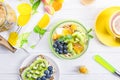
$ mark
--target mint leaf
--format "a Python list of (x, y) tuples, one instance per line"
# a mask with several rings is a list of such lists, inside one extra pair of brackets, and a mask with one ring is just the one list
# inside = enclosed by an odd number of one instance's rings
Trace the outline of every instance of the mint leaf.
[(71, 40), (72, 39), (72, 35), (66, 35), (68, 36), (63, 36), (59, 38), (59, 41)]
[(34, 2), (32, 7), (33, 13), (37, 11), (37, 9), (39, 6), (41, 2), (41, 0), (36, 1), (35, 4)]
[(40, 35), (44, 35), (47, 30), (43, 29), (40, 29), (39, 33)]
[(35, 26), (33, 31), (36, 33), (39, 33), (40, 31), (40, 29), (38, 25)]
[(34, 0), (30, 0), (30, 3), (33, 4), (34, 2)]

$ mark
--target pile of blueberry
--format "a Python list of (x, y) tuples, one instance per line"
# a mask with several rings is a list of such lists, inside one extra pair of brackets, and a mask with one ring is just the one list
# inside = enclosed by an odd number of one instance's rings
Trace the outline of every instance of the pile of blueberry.
[(56, 40), (53, 45), (54, 48), (56, 52), (58, 52), (60, 54), (67, 54), (68, 52), (68, 50), (67, 43), (63, 41)]
[(51, 66), (49, 66), (47, 71), (46, 69), (44, 72), (45, 75), (41, 77), (39, 77), (35, 80), (46, 80), (50, 79), (53, 73), (53, 67)]

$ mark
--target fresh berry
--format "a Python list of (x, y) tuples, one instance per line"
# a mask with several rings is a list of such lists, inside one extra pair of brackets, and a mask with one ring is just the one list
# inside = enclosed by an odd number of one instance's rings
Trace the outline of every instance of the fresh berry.
[(57, 52), (59, 52), (59, 49), (57, 48), (54, 50)]
[(57, 53), (62, 54), (63, 54), (63, 51), (61, 50)]
[(64, 49), (68, 49), (66, 45), (63, 46)]
[(69, 52), (66, 50), (64, 50), (63, 53), (66, 54)]
[(67, 43), (63, 41), (56, 40), (53, 45), (54, 48), (56, 52), (58, 52), (60, 54), (67, 54), (68, 53), (67, 48), (68, 50)]
[(65, 45), (67, 45), (66, 41), (64, 44)]
[(59, 50), (63, 50), (63, 46), (61, 45), (59, 45), (58, 48)]
[(63, 45), (64, 45), (64, 42), (63, 41), (59, 42)]
[(39, 77), (35, 80), (41, 80), (41, 78)]
[(50, 71), (46, 70), (45, 69), (44, 74), (48, 75), (50, 73), (48, 72)]
[(61, 43), (57, 40), (56, 39), (55, 44), (59, 45)]
[(50, 71), (49, 74), (52, 75), (53, 73), (53, 71)]
[(46, 75), (45, 77), (47, 78), (51, 78), (51, 75)]
[(54, 44), (53, 47), (56, 48), (57, 48), (57, 44)]
[(49, 71), (52, 71), (53, 69), (52, 65), (51, 67), (50, 65), (48, 68)]
[(40, 78), (42, 79), (40, 80), (46, 80), (46, 77), (44, 76)]

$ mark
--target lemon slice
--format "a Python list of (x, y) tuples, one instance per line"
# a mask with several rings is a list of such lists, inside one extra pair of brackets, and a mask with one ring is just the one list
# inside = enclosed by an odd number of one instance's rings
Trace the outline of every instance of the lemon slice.
[(50, 18), (48, 14), (46, 12), (38, 23), (38, 26), (43, 29), (44, 28), (46, 28), (50, 21)]
[(32, 10), (32, 6), (31, 8), (30, 4), (24, 3), (20, 4), (17, 6), (18, 11), (20, 14), (21, 15), (26, 15), (31, 14)]
[(8, 41), (12, 46), (15, 46), (17, 42), (18, 38), (18, 33), (16, 32), (11, 32), (9, 36)]
[(18, 18), (17, 24), (21, 27), (25, 26), (28, 22), (30, 19), (31, 15), (19, 15)]
[(112, 25), (113, 29), (113, 32), (118, 35), (120, 36), (120, 15), (118, 15), (113, 21), (113, 27)]

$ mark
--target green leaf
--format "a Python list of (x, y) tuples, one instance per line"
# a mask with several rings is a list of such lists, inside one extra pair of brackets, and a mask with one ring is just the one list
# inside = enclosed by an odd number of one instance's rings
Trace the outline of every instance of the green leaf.
[(30, 0), (30, 3), (33, 4), (34, 2), (34, 0)]
[(32, 8), (33, 11), (36, 11), (39, 6), (41, 2), (41, 0), (36, 1), (33, 5)]
[(35, 48), (35, 45), (33, 45), (31, 46), (29, 47), (33, 49)]
[(58, 39), (60, 41), (64, 41), (65, 39), (63, 36)]
[(28, 38), (30, 34), (30, 32), (26, 32), (28, 33), (24, 33), (19, 36), (18, 42), (17, 46), (21, 48), (23, 47), (23, 45), (28, 43)]
[(92, 39), (93, 38), (95, 38), (93, 36), (89, 34), (88, 37)]
[(34, 29), (35, 34), (36, 33), (39, 33), (40, 35), (44, 35), (47, 30), (43, 29), (41, 29), (37, 24)]
[(89, 29), (87, 33), (89, 33), (93, 30), (91, 29), (93, 28)]
[(59, 41), (63, 41), (70, 40), (72, 39), (72, 35), (66, 35), (68, 36), (63, 36), (59, 38)]
[(35, 26), (33, 31), (36, 33), (39, 33), (40, 31), (40, 29), (38, 25)]
[(40, 30), (39, 34), (42, 35), (44, 35), (47, 30), (43, 29), (40, 29)]
[(87, 33), (89, 38), (91, 38), (92, 40), (93, 36), (89, 33), (93, 30), (91, 29), (89, 29)]
[(72, 39), (72, 35), (68, 35), (67, 34), (66, 39)]
[(25, 43), (28, 43), (28, 40), (26, 39), (24, 40), (22, 40), (20, 45), (21, 49), (22, 47)]

